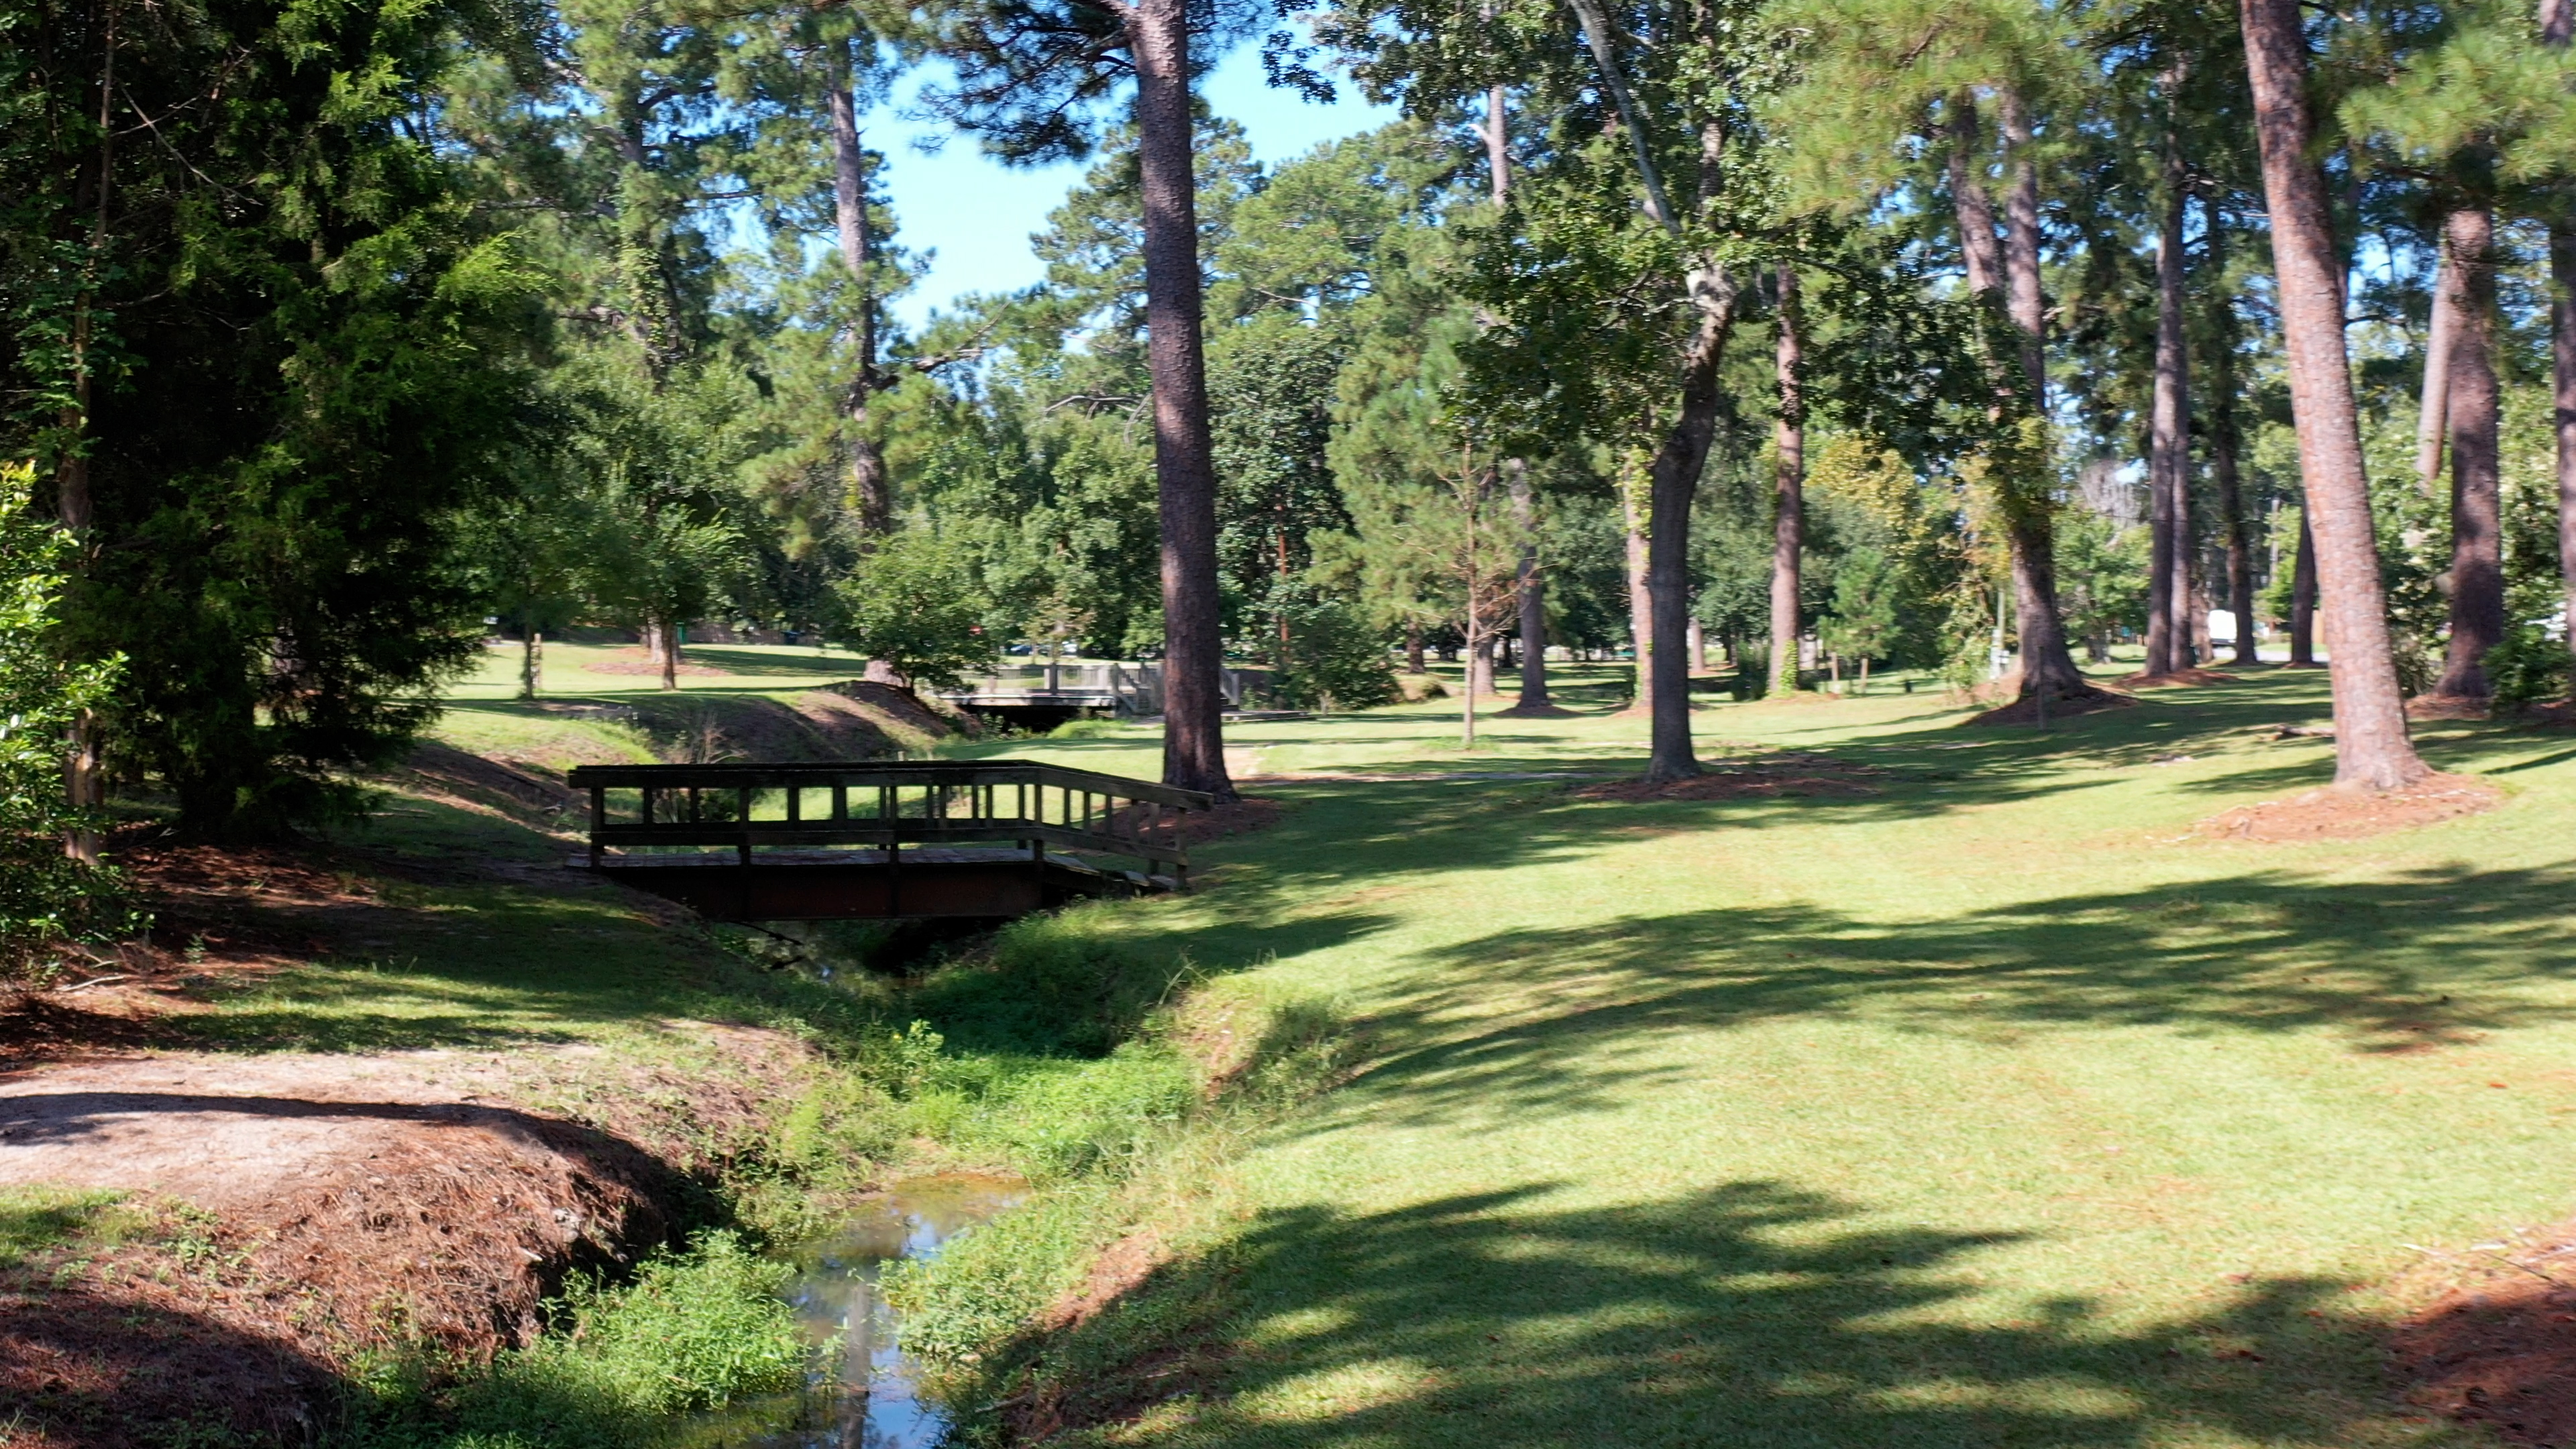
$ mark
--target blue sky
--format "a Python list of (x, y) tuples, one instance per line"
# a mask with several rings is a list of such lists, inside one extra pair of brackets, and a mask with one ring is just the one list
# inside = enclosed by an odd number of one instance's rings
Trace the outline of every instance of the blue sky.
[[(1042, 279), (1042, 270), (1030, 251), (1029, 240), (1085, 170), (1080, 164), (1025, 171), (1006, 168), (982, 156), (971, 137), (955, 137), (936, 155), (924, 155), (913, 142), (944, 129), (903, 117), (900, 104), (887, 104), (865, 121), (868, 143), (887, 155), (879, 193), (895, 210), (903, 246), (936, 253), (928, 276), (894, 308), (904, 323), (914, 324), (963, 293), (1011, 290)], [(1255, 46), (1241, 46), (1212, 72), (1203, 90), (1211, 112), (1243, 123), (1256, 159), (1271, 166), (1326, 143), (1394, 120), (1393, 108), (1367, 106), (1344, 81), (1340, 100), (1328, 107), (1304, 101), (1296, 92), (1266, 86)]]

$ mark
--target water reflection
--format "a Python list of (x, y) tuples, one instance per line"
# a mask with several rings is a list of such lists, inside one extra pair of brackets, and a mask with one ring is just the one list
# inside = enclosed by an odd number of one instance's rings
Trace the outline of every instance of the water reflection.
[(816, 1341), (841, 1340), (835, 1372), (818, 1376), (802, 1393), (742, 1403), (711, 1417), (683, 1441), (699, 1449), (928, 1449), (941, 1443), (949, 1424), (938, 1406), (922, 1397), (910, 1363), (898, 1348), (896, 1318), (876, 1291), (880, 1268), (890, 1260), (928, 1256), (961, 1233), (1022, 1201), (1026, 1186), (1013, 1179), (948, 1174), (908, 1181), (858, 1216), (791, 1255), (798, 1271), (786, 1290), (787, 1299)]

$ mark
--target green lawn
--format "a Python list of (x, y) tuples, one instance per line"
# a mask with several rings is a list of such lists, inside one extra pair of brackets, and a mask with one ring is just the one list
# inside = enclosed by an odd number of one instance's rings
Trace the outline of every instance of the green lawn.
[[(1364, 1032), (1358, 1077), (1251, 1151), (1220, 1191), (1240, 1211), (1162, 1271), (1145, 1300), (1218, 1301), (1226, 1365), (1213, 1393), (1169, 1401), (1113, 1434), (1118, 1442), (1183, 1445), (2341, 1445), (2480, 1442), (2402, 1410), (2380, 1370), (2385, 1281), (2421, 1256), (2569, 1214), (2576, 1192), (2576, 992), (2565, 903), (2576, 880), (2576, 748), (2561, 735), (2448, 725), (2424, 735), (2439, 766), (2484, 773), (2512, 797), (2494, 814), (2361, 842), (2263, 846), (2194, 836), (2193, 821), (2324, 780), (2330, 745), (2271, 739), (2268, 726), (2326, 716), (2322, 677), (2270, 673), (2036, 731), (1973, 729), (1932, 694), (1707, 707), (1700, 737), (1822, 750), (1887, 771), (1872, 795), (1631, 805), (1574, 798), (1563, 780), (1299, 781), (1258, 786), (1295, 807), (1277, 828), (1209, 846), (1215, 890), (1132, 909), (1134, 938), (1279, 991), (1337, 998)], [(1641, 720), (1490, 721), (1485, 750), (1462, 755), (1445, 705), (1231, 728), (1228, 745), (1263, 772), (1634, 771)], [(1151, 734), (989, 747), (1150, 774)], [(1114, 1360), (1148, 1312), (1103, 1318), (1060, 1349), (1066, 1363)]]

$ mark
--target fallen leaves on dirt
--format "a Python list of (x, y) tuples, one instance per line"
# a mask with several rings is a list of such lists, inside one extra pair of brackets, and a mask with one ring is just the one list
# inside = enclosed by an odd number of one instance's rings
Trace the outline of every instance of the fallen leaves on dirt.
[(2392, 1338), (2393, 1359), (2410, 1402), (2426, 1410), (2490, 1427), (2510, 1441), (2534, 1445), (2576, 1444), (2576, 1223), (2457, 1251), (2427, 1252), (2427, 1264), (2399, 1286), (2402, 1294), (2425, 1304), (2398, 1324)]
[(2429, 694), (2413, 697), (2406, 702), (2405, 711), (2408, 718), (2417, 721), (2480, 721), (2488, 719), (2492, 712), (2492, 701), (2484, 697)]
[(1884, 770), (1811, 752), (1782, 751), (1761, 755), (1705, 761), (1700, 775), (1662, 784), (1625, 780), (1589, 785), (1573, 792), (1578, 798), (1630, 802), (1673, 800), (1703, 801), (1758, 797), (1829, 795), (1858, 796), (1879, 793)]
[(2324, 787), (2284, 799), (2237, 807), (2200, 823), (2202, 832), (2224, 838), (2270, 842), (2364, 838), (2490, 810), (2503, 799), (2501, 792), (2474, 777), (2435, 773), (2401, 791), (2373, 792)]
[(2241, 676), (2196, 666), (2151, 675), (2143, 671), (2118, 679), (2115, 684), (2122, 690), (2240, 684), (2246, 682)]
[(1284, 809), (1281, 801), (1268, 797), (1245, 796), (1207, 810), (1178, 810), (1163, 808), (1159, 822), (1151, 805), (1128, 805), (1111, 813), (1109, 830), (1157, 845), (1190, 845), (1264, 829), (1276, 824)]
[[(2112, 690), (2094, 689), (2083, 694), (2053, 698), (2046, 702), (2044, 716), (2046, 720), (2058, 720), (2135, 705), (2139, 702), (2130, 695)], [(1995, 725), (2036, 725), (2042, 721), (2043, 715), (2037, 696), (2025, 696), (2010, 703), (1973, 716), (1964, 723), (1972, 726)]]

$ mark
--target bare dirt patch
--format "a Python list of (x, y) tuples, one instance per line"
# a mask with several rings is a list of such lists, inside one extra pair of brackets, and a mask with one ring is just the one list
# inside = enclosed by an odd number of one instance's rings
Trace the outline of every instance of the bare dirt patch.
[[(541, 1304), (573, 1269), (610, 1267), (671, 1238), (705, 1201), (692, 1176), (752, 1139), (776, 1100), (792, 1095), (809, 1050), (778, 1032), (674, 1022), (691, 1040), (725, 1047), (727, 1070), (680, 1075), (575, 1046), (521, 1047), (510, 1053), (436, 1051), (370, 1055), (159, 1053), (52, 1063), (0, 1073), (0, 1182), (140, 1191), (192, 1215), (191, 1241), (174, 1265), (167, 1245), (140, 1244), (0, 1282), (0, 1401), (29, 1404), (58, 1445), (123, 1445), (143, 1427), (216, 1419), (236, 1433), (270, 1436), (312, 1420), (332, 1379), (362, 1353), (424, 1345), (473, 1360), (534, 1335)], [(534, 1106), (560, 1092), (583, 1101), (583, 1121)]]
[(2125, 690), (2243, 684), (2242, 677), (2193, 665), (2180, 670), (2151, 674), (2142, 671), (2116, 680), (2117, 687)]
[(2419, 721), (2482, 721), (2491, 717), (2492, 700), (2471, 696), (2428, 694), (2413, 697), (2406, 702), (2406, 713), (2409, 719)]
[[(621, 652), (620, 657), (588, 663), (585, 667), (589, 672), (616, 675), (661, 676), (664, 666), (650, 658), (640, 647)], [(688, 662), (685, 647), (673, 673), (679, 677), (726, 677), (733, 671)]]
[(2493, 809), (2503, 798), (2501, 791), (2473, 777), (2436, 773), (2401, 791), (2378, 793), (2322, 788), (2284, 799), (2237, 807), (2200, 823), (2201, 832), (2223, 838), (2272, 842), (2366, 838)]
[(1695, 801), (1788, 796), (1865, 796), (1880, 792), (1884, 771), (1816, 753), (1784, 751), (1765, 755), (1707, 761), (1698, 776), (1659, 785), (1637, 780), (1610, 781), (1574, 790), (1577, 798), (1631, 802), (1674, 800)]
[(2576, 1223), (2439, 1257), (2401, 1284), (2402, 1293), (2425, 1304), (2400, 1322), (2391, 1338), (2392, 1359), (2408, 1403), (2459, 1420), (2486, 1425), (2511, 1442), (2544, 1446), (2576, 1445)]
[[(2045, 703), (2044, 716), (2045, 720), (2058, 720), (2135, 705), (2139, 702), (2132, 696), (2112, 690), (2096, 689), (2081, 695), (2052, 698)], [(2043, 721), (2043, 711), (2036, 696), (2018, 698), (2011, 703), (1977, 714), (1964, 722), (1971, 726), (2004, 725), (2036, 725)]]
[(1158, 845), (1190, 845), (1265, 829), (1275, 824), (1284, 813), (1283, 801), (1269, 797), (1245, 796), (1207, 810), (1164, 811), (1159, 822), (1152, 806), (1129, 805), (1114, 812), (1112, 829)]

